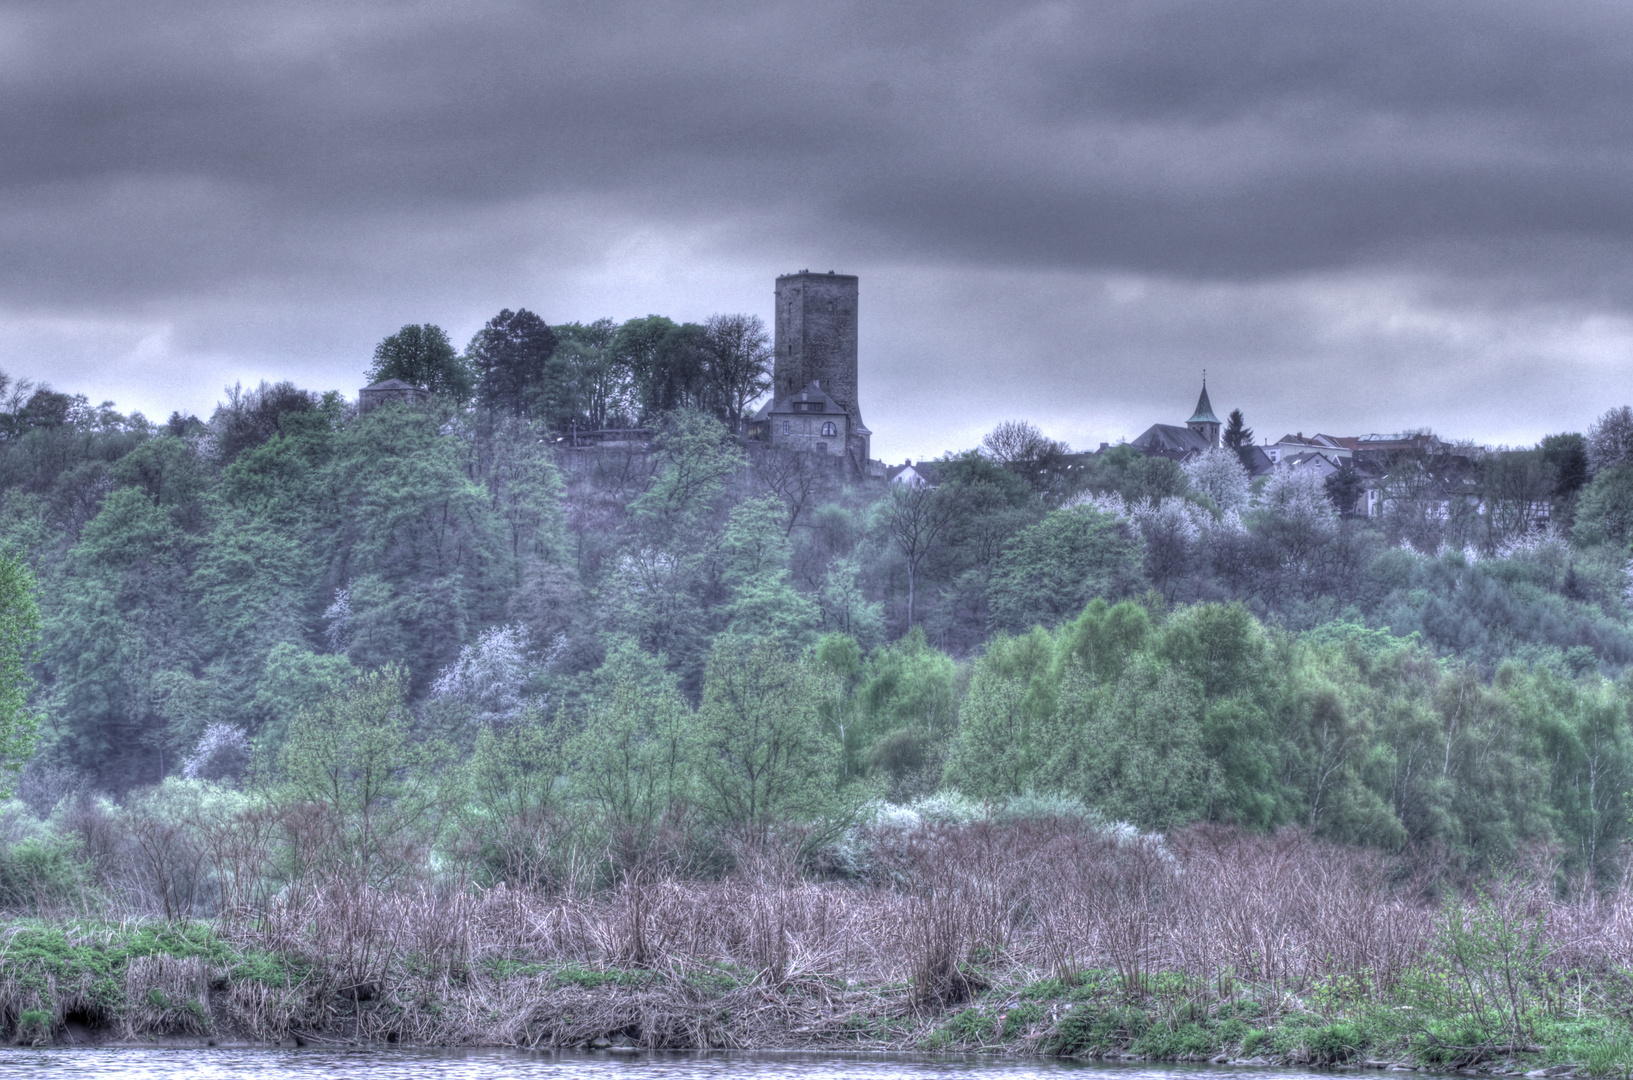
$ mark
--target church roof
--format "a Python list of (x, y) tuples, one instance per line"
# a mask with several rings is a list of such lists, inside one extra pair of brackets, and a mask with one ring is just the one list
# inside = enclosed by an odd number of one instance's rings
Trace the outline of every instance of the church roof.
[(1206, 423), (1219, 424), (1220, 422), (1212, 411), (1206, 387), (1204, 383), (1195, 413), (1186, 423)]
[(373, 383), (364, 390), (416, 390), (423, 389), (398, 379), (393, 378)]
[(1201, 434), (1189, 428), (1162, 424), (1154, 424), (1130, 443), (1144, 454), (1186, 453), (1192, 451), (1202, 452), (1212, 448), (1212, 442)]

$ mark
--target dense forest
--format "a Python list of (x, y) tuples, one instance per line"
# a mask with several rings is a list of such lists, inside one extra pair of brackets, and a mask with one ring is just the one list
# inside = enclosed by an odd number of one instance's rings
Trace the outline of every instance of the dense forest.
[(11, 681), (32, 691), (6, 708), (22, 736), (0, 746), (17, 777), (5, 840), (93, 834), (87, 814), (195, 815), (200, 799), (280, 798), (331, 807), (339, 822), (327, 848), (367, 862), (405, 836), (492, 879), (555, 873), (564, 831), (663, 848), (690, 866), (717, 866), (745, 841), (796, 832), (809, 856), (845, 872), (844, 830), (871, 815), (1072, 814), (1161, 831), (1196, 822), (1307, 829), (1317, 837), (1402, 852), (1462, 874), (1550, 845), (1573, 871), (1614, 877), (1629, 823), (1633, 643), (1627, 565), (1633, 530), (1633, 411), (1611, 409), (1587, 433), (1553, 435), (1532, 449), (1454, 448), (1460, 486), (1448, 497), (1443, 462), (1400, 459), (1381, 517), (1341, 515), (1342, 487), (1283, 471), (1252, 482), (1228, 447), (1181, 465), (1122, 446), (1078, 456), (1021, 421), (999, 425), (982, 445), (935, 462), (935, 486), (888, 485), (742, 439), (743, 419), (768, 386), (768, 336), (752, 317), (556, 325), (507, 309), (458, 351), (436, 326), (409, 326), (382, 341), (366, 376), (429, 387), (429, 402), (359, 411), (346, 395), (275, 382), (230, 390), (211, 416), (153, 421), (50, 388), (6, 380), (0, 418), (0, 528), (10, 604), (38, 604), (38, 651)]

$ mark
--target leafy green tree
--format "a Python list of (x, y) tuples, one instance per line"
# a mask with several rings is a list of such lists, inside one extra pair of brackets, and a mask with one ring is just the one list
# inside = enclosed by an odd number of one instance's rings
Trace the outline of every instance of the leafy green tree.
[(50, 508), (45, 498), (39, 495), (13, 489), (0, 504), (0, 551), (8, 552), (28, 565), (42, 566), (48, 555), (60, 555), (60, 545), (63, 539), (58, 531), (59, 523), (52, 521)]
[(519, 568), (526, 559), (558, 564), (565, 558), (567, 551), (563, 498), (565, 489), (561, 476), (540, 433), (523, 425), (508, 427), (494, 439), (487, 480), (494, 504), (507, 536), (511, 556)]
[(475, 378), (476, 401), (489, 416), (533, 419), (559, 430), (578, 413), (578, 402), (570, 365), (556, 358), (557, 336), (541, 318), (524, 308), (514, 311), (504, 309), (477, 332), (467, 347), (465, 361)]
[(1207, 817), (1220, 789), (1219, 767), (1207, 754), (1196, 691), (1177, 671), (1149, 654), (1136, 654), (1112, 687), (1094, 686), (1069, 671), (1060, 688), (1060, 737), (1054, 741), (1050, 763), (1037, 779), (1039, 790), (1060, 790), (1077, 796), (1112, 819), (1128, 821), (1148, 829), (1164, 829)]
[(597, 675), (597, 684), (581, 732), (568, 743), (566, 753), (571, 766), (570, 783), (574, 795), (594, 808), (597, 820), (623, 842), (644, 849), (660, 824), (681, 818), (693, 796), (694, 730), (692, 711), (681, 695), (676, 678), (664, 668), (663, 659), (643, 653), (631, 642), (616, 646)]
[(375, 348), (373, 362), (366, 375), (370, 384), (389, 379), (397, 379), (446, 397), (462, 406), (471, 400), (475, 382), (474, 375), (441, 328), (431, 324), (409, 324), (382, 340)]
[(727, 479), (745, 466), (745, 458), (722, 423), (700, 412), (689, 410), (669, 415), (653, 446), (658, 468), (652, 484), (629, 505), (630, 516), (645, 533), (660, 542), (668, 542), (684, 535), (695, 540), (694, 530), (702, 526), (713, 515)]
[(242, 675), (257, 673), (270, 650), (281, 642), (304, 642), (311, 613), (320, 595), (315, 587), (314, 561), (301, 536), (248, 513), (225, 509), (199, 544), (191, 581), (197, 595), (196, 611), (208, 653)]
[(710, 317), (704, 327), (704, 341), (708, 354), (708, 395), (717, 403), (732, 430), (740, 432), (750, 405), (771, 389), (772, 341), (763, 323), (757, 316), (740, 314), (717, 314)]
[(910, 629), (915, 619), (918, 581), (927, 561), (938, 551), (951, 525), (959, 513), (959, 489), (955, 487), (935, 488), (920, 484), (891, 484), (883, 519), (890, 539), (900, 554), (907, 572), (908, 591), (906, 609), (906, 623)]
[(578, 400), (584, 428), (593, 430), (633, 424), (636, 410), (633, 384), (628, 366), (620, 361), (613, 347), (619, 327), (612, 320), (604, 318), (588, 324), (570, 323), (552, 327), (558, 338), (558, 355), (573, 373), (573, 380), (578, 389)]
[(243, 451), (261, 445), (281, 432), (301, 430), (301, 421), (321, 408), (318, 395), (300, 389), (288, 381), (270, 384), (263, 380), (256, 388), (245, 392), (239, 384), (227, 389), (226, 401), (218, 405), (210, 421), (216, 457), (224, 463), (231, 462)]
[(332, 696), (295, 718), (279, 757), (287, 794), (324, 812), (332, 826), (320, 848), (300, 853), (301, 861), (336, 861), (372, 885), (386, 882), (417, 861), (410, 857), (431, 842), (438, 802), (437, 749), (409, 738), (405, 672), (394, 667), (362, 675), (345, 693)]
[(689, 691), (695, 693), (708, 645), (708, 636), (716, 628), (708, 577), (708, 561), (703, 552), (683, 552), (678, 555), (657, 547), (641, 546), (625, 551), (607, 573), (601, 585), (600, 599), (608, 624), (615, 633), (630, 636), (646, 651), (665, 654), (683, 676)]
[(846, 823), (859, 802), (852, 791), (841, 787), (843, 748), (824, 732), (821, 706), (828, 696), (818, 672), (808, 663), (775, 648), (724, 636), (716, 645), (708, 661), (702, 702), (697, 714), (697, 746), (703, 810), (729, 834), (753, 843), (765, 843), (779, 827), (791, 825), (813, 828), (824, 836)]
[(1080, 663), (1089, 677), (1102, 684), (1114, 682), (1131, 658), (1146, 648), (1153, 634), (1152, 622), (1147, 609), (1131, 601), (1123, 601), (1113, 606), (1098, 598), (1088, 605), (1080, 617), (1063, 630), (1061, 643), (1068, 658)]
[(883, 639), (885, 631), (883, 604), (868, 597), (862, 581), (862, 570), (858, 559), (848, 557), (833, 560), (829, 565), (816, 599), (819, 606), (824, 628), (852, 638), (862, 645), (872, 647)]
[(863, 656), (856, 640), (842, 633), (829, 633), (823, 635), (811, 655), (817, 670), (823, 674), (829, 692), (819, 706), (820, 714), (829, 733), (842, 748), (842, 776), (847, 780), (862, 773), (860, 755), (863, 733), (857, 691), (864, 673)]
[(683, 409), (694, 409), (716, 413), (726, 413), (723, 402), (712, 400), (710, 366), (713, 358), (706, 328), (697, 324), (688, 323), (670, 327), (657, 342), (649, 366), (636, 371), (636, 384), (643, 415), (651, 421), (665, 413)]
[(12, 555), (0, 552), (0, 796), (9, 796), (13, 786), (12, 779), (31, 755), (39, 717), (27, 706), (33, 683), (30, 668), (36, 656), (41, 626), (35, 595), (34, 575), (23, 562)]
[(54, 604), (44, 620), (44, 660), (53, 688), (47, 733), (54, 758), (93, 773), (110, 788), (121, 789), (140, 780), (156, 782), (163, 774), (157, 759), (163, 746), (164, 719), (155, 700), (155, 678), (165, 670), (191, 670), (198, 654), (191, 634), (192, 584), (188, 573), (196, 542), (176, 526), (168, 513), (135, 487), (112, 491), (65, 560)]
[(1588, 547), (1600, 544), (1612, 544), (1622, 549), (1633, 541), (1633, 463), (1612, 465), (1600, 470), (1582, 493), (1577, 505), (1572, 537), (1577, 546)]
[(332, 423), (319, 422), (300, 425), (238, 455), (230, 464), (223, 468), (212, 494), (221, 508), (239, 513), (294, 536), (304, 536), (319, 525), (319, 513), (330, 504), (331, 478), (326, 472), (341, 438)]
[(208, 469), (200, 457), (197, 445), (172, 436), (162, 436), (143, 441), (109, 467), (109, 476), (116, 483), (140, 488), (158, 505), (169, 510), (182, 528), (197, 528), (201, 514), (200, 502), (209, 480)]
[(813, 643), (822, 621), (821, 609), (810, 599), (794, 589), (787, 569), (791, 547), (782, 527), (782, 503), (770, 496), (740, 502), (732, 511), (721, 540), (722, 580), (732, 591), (725, 610), (728, 632), (750, 639), (768, 642), (796, 652)]
[(628, 320), (619, 326), (607, 348), (616, 367), (624, 373), (628, 381), (633, 409), (642, 422), (650, 422), (656, 419), (653, 413), (653, 403), (659, 395), (660, 372), (663, 362), (662, 344), (666, 336), (678, 327), (673, 321), (663, 316), (651, 315)]
[(1129, 506), (1148, 501), (1160, 502), (1163, 498), (1184, 496), (1188, 488), (1186, 477), (1180, 465), (1163, 457), (1146, 457), (1132, 446), (1123, 443), (1094, 456), (1081, 483), (1087, 490), (1099, 492), (1116, 492)]
[(488, 883), (503, 881), (534, 887), (560, 886), (573, 874), (574, 846), (581, 838), (568, 822), (560, 780), (566, 764), (560, 718), (547, 719), (531, 711), (514, 724), (482, 727), (462, 771), (460, 817), (465, 851), (475, 851), (479, 880)]
[(721, 422), (701, 412), (686, 410), (668, 415), (653, 447), (656, 471), (649, 486), (629, 504), (622, 553), (601, 584), (611, 622), (616, 631), (634, 636), (646, 652), (665, 654), (682, 675), (689, 694), (697, 691), (707, 649), (707, 636), (716, 628), (732, 591), (722, 583), (716, 557), (726, 499), (726, 481), (743, 466), (743, 454)]
[(1040, 522), (1022, 531), (1000, 556), (990, 582), (990, 603), (994, 624), (1016, 630), (1033, 623), (1052, 625), (1081, 611), (1096, 597), (1116, 599), (1134, 592), (1143, 583), (1142, 552), (1127, 523), (1091, 508), (1081, 507), (1051, 512)]
[(1629, 684), (1625, 679), (1614, 683), (1599, 678), (1573, 679), (1546, 666), (1528, 666), (1509, 661), (1498, 670), (1492, 682), (1515, 711), (1518, 725), (1535, 729), (1551, 769), (1548, 800), (1555, 813), (1560, 840), (1571, 848), (1573, 867), (1608, 885), (1620, 872), (1613, 845), (1628, 834), (1628, 790), (1633, 777), (1633, 744), (1628, 725)]
[[(1369, 697), (1341, 648), (1327, 645), (1281, 650), (1288, 687), (1283, 706), (1281, 739), (1272, 750), (1283, 771), (1276, 783), (1286, 785), (1303, 823), (1315, 833), (1339, 841), (1365, 843), (1391, 850), (1404, 844), (1407, 833), (1375, 786), (1379, 778), (1374, 767), (1382, 757), (1371, 718)], [(1269, 796), (1276, 785), (1266, 783), (1262, 795)]]
[(1054, 675), (1054, 642), (1043, 628), (1034, 628), (1028, 635), (1012, 638), (1000, 635), (989, 641), (985, 654), (975, 663), (970, 685), (959, 712), (959, 723), (946, 766), (944, 783), (975, 798), (997, 800), (1035, 788), (1039, 771), (1048, 756), (1054, 730), (1058, 683)]
[(1035, 492), (1013, 466), (1003, 466), (980, 454), (966, 453), (946, 457), (937, 463), (941, 494), (957, 511), (926, 560), (927, 581), (940, 584), (939, 593), (927, 593), (939, 602), (925, 616), (937, 639), (956, 649), (977, 648), (990, 628), (989, 581), (1001, 553), (1021, 530), (1041, 519), (1046, 506), (1056, 501), (1055, 480), (1060, 478), (1056, 471), (1039, 474), (1044, 485)]
[(328, 580), (348, 589), (349, 621), (343, 639), (352, 661), (365, 668), (403, 663), (420, 687), (437, 671), (451, 663), (477, 627), (497, 620), (502, 608), (497, 583), (516, 581), (512, 565), (502, 557), (504, 532), (488, 491), (471, 479), (470, 451), (465, 441), (439, 431), (436, 418), (423, 410), (377, 409), (343, 430), (323, 479), (328, 515), (320, 545), (329, 557)]
[(51, 390), (48, 385), (42, 385), (33, 391), (22, 405), (8, 416), (11, 433), (20, 434), (31, 429), (42, 429), (63, 427), (70, 423), (75, 400), (71, 395)]
[(735, 588), (724, 610), (727, 617), (726, 632), (748, 640), (767, 642), (788, 650), (799, 651), (814, 643), (822, 625), (822, 610), (808, 597), (794, 589), (784, 569), (744, 581)]
[(860, 739), (869, 776), (888, 779), (891, 798), (899, 800), (930, 793), (945, 766), (946, 749), (957, 724), (959, 697), (959, 668), (952, 658), (929, 645), (921, 627), (916, 627), (895, 642), (875, 650), (867, 657), (864, 678), (856, 693), (861, 712)]
[(1172, 669), (1173, 674), (1195, 688), (1194, 721), (1200, 749), (1214, 766), (1209, 812), (1213, 818), (1260, 826), (1274, 825), (1285, 817), (1284, 802), (1276, 784), (1279, 746), (1272, 724), (1275, 682), (1269, 642), (1261, 625), (1242, 604), (1201, 603), (1177, 610), (1167, 621), (1154, 642), (1156, 652)]
[(1364, 482), (1351, 462), (1345, 460), (1338, 470), (1326, 477), (1323, 483), (1325, 493), (1337, 513), (1344, 517), (1354, 516), (1357, 512), (1357, 504), (1365, 489)]
[(1559, 522), (1568, 527), (1574, 518), (1574, 510), (1577, 497), (1590, 478), (1586, 439), (1580, 433), (1564, 433), (1547, 436), (1539, 443), (1542, 459), (1554, 477), (1553, 504), (1550, 520)]
[(782, 526), (783, 510), (780, 500), (770, 496), (742, 500), (731, 510), (720, 544), (723, 578), (728, 585), (735, 585), (767, 574), (786, 571), (793, 548)]
[(357, 680), (358, 672), (344, 655), (318, 655), (298, 644), (281, 642), (271, 649), (253, 692), (251, 705), (257, 720), (255, 736), (270, 759), (283, 744), (289, 726), (301, 713), (314, 711), (327, 700), (342, 695)]

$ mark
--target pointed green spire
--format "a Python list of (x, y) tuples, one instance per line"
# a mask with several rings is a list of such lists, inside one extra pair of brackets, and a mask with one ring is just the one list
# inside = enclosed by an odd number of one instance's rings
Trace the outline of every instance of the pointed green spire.
[(1188, 420), (1186, 424), (1203, 423), (1220, 424), (1219, 420), (1213, 413), (1207, 391), (1204, 377), (1203, 387), (1198, 402), (1195, 414)]

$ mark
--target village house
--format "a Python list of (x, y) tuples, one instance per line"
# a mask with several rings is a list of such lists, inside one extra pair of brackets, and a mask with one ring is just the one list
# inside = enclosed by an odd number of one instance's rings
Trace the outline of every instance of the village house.
[(916, 464), (909, 458), (904, 464), (887, 468), (884, 473), (887, 482), (913, 487), (936, 487), (939, 483), (938, 469), (934, 463), (922, 461)]

